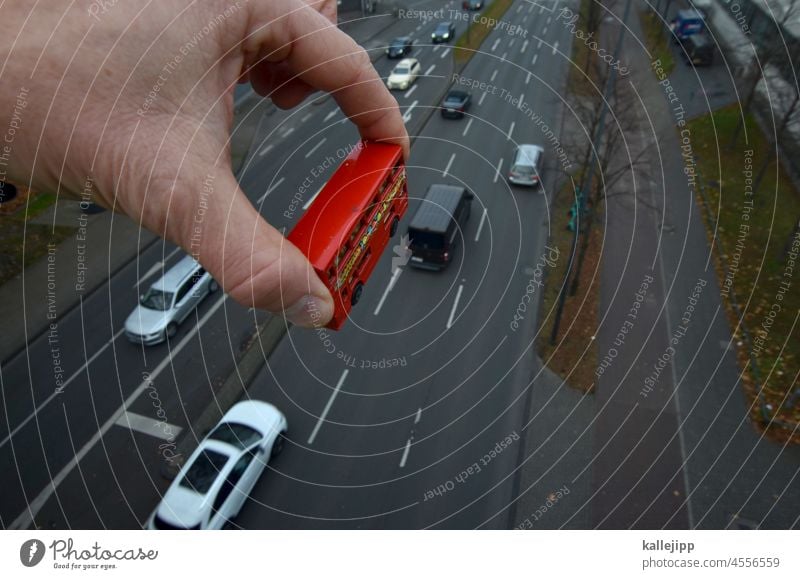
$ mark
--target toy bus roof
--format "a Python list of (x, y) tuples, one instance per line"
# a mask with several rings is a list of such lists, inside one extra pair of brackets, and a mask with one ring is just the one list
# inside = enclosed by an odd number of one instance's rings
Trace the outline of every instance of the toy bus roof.
[(429, 188), (425, 198), (414, 215), (409, 226), (410, 229), (440, 232), (446, 232), (461, 200), (465, 191), (464, 187), (438, 184), (433, 184)]
[(348, 156), (324, 186), (312, 204), (293, 228), (288, 237), (309, 259), (314, 267), (321, 270), (326, 268), (339, 251), (340, 243), (362, 216), (362, 212), (371, 204), (376, 191), (389, 171), (402, 156), (402, 147), (393, 144), (362, 141)]

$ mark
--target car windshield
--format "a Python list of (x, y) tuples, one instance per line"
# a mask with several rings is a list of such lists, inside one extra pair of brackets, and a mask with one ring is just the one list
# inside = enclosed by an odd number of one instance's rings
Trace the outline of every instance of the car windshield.
[(449, 32), (449, 24), (445, 23), (442, 23), (437, 26), (436, 32), (439, 33), (444, 33)]
[(402, 66), (404, 67), (396, 67), (394, 70), (394, 74), (401, 75), (408, 74), (409, 71), (408, 67)]
[(206, 494), (228, 460), (227, 456), (221, 453), (210, 450), (203, 450), (191, 465), (182, 479), (179, 484), (184, 487), (195, 491), (200, 494)]
[(234, 446), (241, 450), (247, 448), (260, 439), (261, 435), (258, 431), (242, 424), (225, 422), (217, 426), (208, 436), (209, 439), (226, 443)]
[(405, 40), (401, 39), (394, 39), (391, 44), (391, 48), (403, 48), (405, 43)]
[(446, 98), (446, 102), (453, 103), (459, 103), (463, 101), (466, 97), (465, 93), (457, 92), (449, 93)]
[(161, 311), (167, 311), (172, 305), (173, 294), (169, 292), (165, 292), (157, 289), (151, 288), (142, 298), (140, 302), (141, 305), (149, 309)]

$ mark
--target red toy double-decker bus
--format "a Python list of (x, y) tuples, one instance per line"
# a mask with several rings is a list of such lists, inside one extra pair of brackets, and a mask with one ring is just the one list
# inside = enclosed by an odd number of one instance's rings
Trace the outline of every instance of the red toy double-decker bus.
[(334, 299), (334, 315), (326, 327), (337, 330), (342, 327), (351, 309), (360, 299), (364, 286), (408, 207), (405, 167), (401, 147), (397, 145), (362, 140), (346, 158), (287, 237), (306, 255), (321, 280), (327, 285)]

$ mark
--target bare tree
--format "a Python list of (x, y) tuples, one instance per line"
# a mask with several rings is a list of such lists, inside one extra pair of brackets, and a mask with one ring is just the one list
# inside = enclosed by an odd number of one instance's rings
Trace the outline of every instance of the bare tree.
[[(652, 144), (642, 145), (630, 157), (625, 150), (626, 140), (637, 134), (642, 124), (636, 112), (638, 102), (628, 83), (614, 82), (605, 93), (605, 98), (598, 93), (588, 97), (577, 96), (572, 99), (572, 105), (588, 139), (571, 144), (574, 156), (581, 159), (583, 176), (582, 183), (583, 206), (578, 223), (580, 243), (577, 255), (577, 263), (570, 287), (570, 295), (574, 295), (578, 290), (584, 258), (588, 249), (592, 229), (598, 214), (618, 182), (638, 170), (644, 171)], [(607, 83), (611, 70), (603, 63), (596, 60), (594, 66), (598, 67), (597, 76)], [(608, 122), (603, 118), (610, 113), (612, 121)]]

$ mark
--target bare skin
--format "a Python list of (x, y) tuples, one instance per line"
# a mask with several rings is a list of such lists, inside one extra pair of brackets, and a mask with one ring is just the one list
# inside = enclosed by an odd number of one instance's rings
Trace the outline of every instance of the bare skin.
[(408, 153), (408, 137), (395, 100), (384, 86), (361, 47), (335, 27), (336, 1), (308, 2), (297, 0), (163, 0), (152, 2), (39, 0), (13, 0), (0, 4), (0, 18), (6, 32), (0, 36), (0, 132), (16, 118), (17, 129), (10, 147), (7, 180), (74, 197), (90, 194), (97, 203), (121, 212), (194, 255), (237, 302), (283, 315), (296, 324), (307, 326), (326, 324), (332, 313), (332, 298), (303, 255), (262, 218), (240, 190), (231, 170), (228, 143), (233, 115), (233, 88), (237, 82), (251, 82), (255, 90), (282, 108), (293, 108), (315, 90), (330, 92), (364, 137), (400, 143)]

